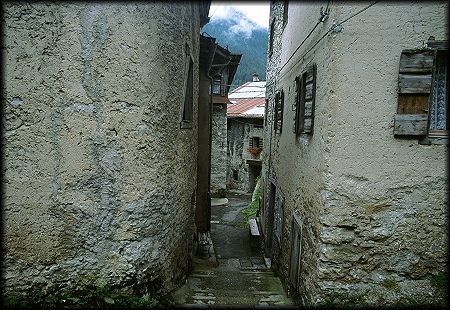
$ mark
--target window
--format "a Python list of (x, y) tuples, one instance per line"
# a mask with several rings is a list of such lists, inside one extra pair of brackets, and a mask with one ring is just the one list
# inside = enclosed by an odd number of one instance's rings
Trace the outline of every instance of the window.
[(283, 115), (284, 101), (284, 91), (282, 90), (276, 93), (275, 97), (274, 118), (274, 129), (276, 134), (277, 132), (281, 134), (282, 130)]
[(232, 169), (232, 173), (233, 181), (238, 181), (238, 170), (234, 169)]
[(262, 148), (263, 142), (262, 138), (255, 136), (253, 137), (249, 140), (249, 147), (254, 148)]
[(191, 55), (190, 57), (189, 49), (187, 49), (186, 61), (185, 68), (185, 82), (184, 86), (185, 94), (183, 110), (182, 116), (182, 120), (180, 126), (182, 128), (192, 128), (193, 116), (193, 61)]
[(278, 189), (276, 193), (275, 204), (275, 225), (274, 230), (275, 240), (276, 240), (278, 244), (278, 248), (281, 248), (282, 242), (283, 225), (284, 213), (283, 208), (284, 210), (284, 198), (279, 190)]
[(438, 143), (448, 143), (449, 130), (448, 126), (449, 122), (448, 107), (448, 79), (447, 68), (448, 46), (446, 41), (436, 41), (432, 40), (428, 42), (428, 49), (413, 49), (403, 50), (400, 57), (398, 85), (398, 95), (397, 112), (394, 118), (394, 136), (401, 136), (418, 138), (420, 142), (425, 144)]
[(294, 288), (298, 290), (300, 274), (301, 272), (301, 255), (302, 249), (301, 245), (302, 233), (302, 228), (300, 219), (297, 214), (293, 214), (291, 229), (291, 248), (289, 270), (289, 279)]
[(313, 132), (315, 104), (316, 88), (316, 64), (313, 64), (306, 69), (300, 76), (296, 77), (295, 82), (295, 90), (296, 94), (295, 101), (295, 122), (294, 131), (296, 135), (304, 133), (308, 134), (312, 134)]
[(265, 99), (265, 107), (264, 112), (265, 110), (264, 117), (264, 126), (267, 126), (267, 116), (268, 112), (267, 114), (268, 108), (268, 99)]
[(221, 77), (220, 75), (216, 75), (213, 80), (212, 93), (215, 95), (220, 95), (221, 93), (221, 84), (222, 82)]
[(269, 40), (269, 50), (268, 52), (270, 57), (272, 55), (273, 51), (273, 45), (274, 35), (275, 23), (275, 19), (273, 19), (270, 27)]
[(288, 9), (289, 1), (285, 0), (283, 2), (283, 28), (285, 27), (288, 21)]
[(448, 135), (449, 126), (448, 125), (449, 121), (448, 106), (448, 65), (447, 63), (448, 55), (447, 51), (437, 51), (435, 59), (435, 64), (433, 72), (432, 90), (430, 100), (430, 122), (428, 135), (430, 136)]

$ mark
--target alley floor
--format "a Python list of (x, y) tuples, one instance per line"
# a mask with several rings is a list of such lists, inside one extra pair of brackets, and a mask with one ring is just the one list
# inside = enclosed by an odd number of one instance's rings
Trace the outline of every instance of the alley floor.
[(295, 308), (291, 300), (286, 296), (279, 278), (274, 275), (269, 266), (270, 262), (263, 255), (260, 249), (250, 239), (249, 228), (245, 225), (242, 210), (251, 202), (251, 194), (236, 193), (230, 195), (225, 199), (213, 199), (211, 214), (211, 237), (213, 244), (210, 250), (210, 255), (208, 259), (195, 258), (193, 271), (187, 280), (186, 284), (172, 294), (176, 307), (228, 307), (259, 308), (282, 307)]

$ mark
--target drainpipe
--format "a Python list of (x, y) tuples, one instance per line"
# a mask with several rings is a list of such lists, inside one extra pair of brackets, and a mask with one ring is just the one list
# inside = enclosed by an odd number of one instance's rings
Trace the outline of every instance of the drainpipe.
[[(208, 188), (207, 195), (207, 217), (209, 220), (206, 226), (206, 231), (197, 231), (198, 237), (198, 243), (199, 253), (201, 258), (209, 258), (211, 255), (209, 251), (212, 245), (212, 241), (210, 237), (211, 199), (210, 187), (211, 177), (211, 158), (212, 136), (212, 122), (213, 100), (213, 94), (211, 90), (210, 93), (210, 99), (209, 105), (210, 109), (209, 118), (209, 151), (208, 162), (209, 160), (208, 169), (208, 180), (207, 184)], [(213, 79), (210, 75), (210, 70), (217, 47), (215, 43), (212, 51), (212, 56), (210, 62), (206, 71), (206, 76), (210, 81), (210, 91), (213, 83)]]

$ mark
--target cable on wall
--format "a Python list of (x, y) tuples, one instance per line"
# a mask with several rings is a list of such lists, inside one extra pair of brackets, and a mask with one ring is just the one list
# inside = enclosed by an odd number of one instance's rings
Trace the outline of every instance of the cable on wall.
[[(343, 30), (342, 24), (343, 24), (366, 10), (376, 4), (380, 0), (377, 0), (359, 11), (348, 17), (342, 21), (337, 23), (333, 23), (329, 30), (327, 30), (321, 38), (304, 54), (282, 75), (278, 77), (278, 79), (282, 79), (290, 70), (294, 68), (296, 64), (303, 60), (306, 55), (327, 35), (332, 31), (339, 32)], [(279, 71), (275, 74), (278, 75), (285, 66), (287, 62), (278, 70)], [(288, 61), (292, 58), (295, 53), (303, 43), (302, 41), (301, 45), (300, 45), (289, 59)], [(270, 86), (274, 82), (266, 84), (266, 87)], [(310, 36), (311, 32), (310, 34), (306, 37)], [(315, 28), (318, 25), (316, 24)]]

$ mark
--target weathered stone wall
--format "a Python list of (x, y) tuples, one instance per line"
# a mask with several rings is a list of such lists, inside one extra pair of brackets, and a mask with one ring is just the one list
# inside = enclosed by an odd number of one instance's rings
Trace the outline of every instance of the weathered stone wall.
[[(265, 203), (268, 203), (268, 176), (272, 175), (285, 196), (283, 241), (280, 273), (288, 284), (292, 212), (299, 214), (303, 227), (301, 262), (300, 291), (304, 304), (320, 304), (334, 294), (359, 296), (362, 302), (377, 303), (405, 302), (406, 298), (434, 299), (436, 293), (430, 282), (430, 275), (446, 272), (447, 248), (448, 147), (444, 145), (421, 146), (416, 140), (393, 138), (393, 121), (397, 106), (397, 88), (400, 53), (403, 49), (418, 48), (432, 35), (438, 40), (447, 39), (447, 4), (434, 2), (430, 4), (379, 3), (346, 22), (342, 32), (329, 34), (319, 41), (334, 21), (341, 21), (363, 8), (367, 4), (332, 4), (328, 20), (320, 24), (280, 73), (276, 73), (310, 32), (320, 16), (320, 9), (324, 4), (289, 3), (289, 20), (282, 34), (281, 13), (282, 4), (277, 4), (272, 14), (280, 21), (276, 28), (274, 54), (268, 58), (267, 91), (269, 102), (273, 103), (274, 91), (283, 88), (285, 93), (283, 133), (274, 135), (271, 121), (265, 131), (266, 142), (271, 138), (271, 146), (265, 143)], [(294, 113), (290, 108), (295, 98), (294, 79), (309, 63), (317, 63), (317, 81), (314, 135), (296, 137), (292, 131)], [(394, 283), (395, 289), (388, 289), (387, 282)], [(270, 106), (268, 116), (270, 121), (272, 117)]]
[[(272, 151), (276, 145), (278, 145), (277, 138), (274, 134), (273, 128), (274, 112), (274, 100), (276, 92), (279, 90), (279, 85), (277, 85), (278, 75), (281, 61), (283, 22), (282, 24), (283, 8), (281, 2), (274, 2), (270, 8), (270, 14), (269, 35), (267, 51), (266, 82), (266, 99), (268, 102), (265, 112), (264, 135), (263, 134), (265, 150), (261, 156), (263, 162), (261, 174), (262, 178), (261, 188), (263, 200), (262, 201), (261, 220), (263, 233), (266, 239), (271, 234), (269, 221), (271, 217), (269, 207), (270, 178), (276, 178), (276, 168), (274, 169), (272, 156), (277, 152)], [(270, 52), (270, 32), (273, 31), (273, 47)], [(265, 253), (268, 255), (271, 253)]]
[[(242, 160), (242, 156), (244, 149), (245, 151), (244, 144), (246, 133), (248, 136), (248, 130), (246, 130), (245, 125), (241, 122), (236, 121), (232, 119), (228, 119), (229, 125), (228, 123), (229, 128), (227, 131), (227, 142), (228, 146), (227, 155), (227, 189), (231, 189), (246, 190), (245, 184), (246, 184), (247, 171), (245, 165)], [(233, 170), (238, 171), (238, 180), (233, 180)]]
[[(230, 118), (228, 120), (229, 124), (229, 128), (227, 132), (228, 145), (227, 166), (227, 188), (232, 189), (236, 189), (249, 192), (253, 192), (253, 187), (249, 185), (249, 168), (246, 159), (256, 158), (247, 152), (249, 145), (249, 138), (255, 136), (263, 138), (263, 129), (259, 127), (255, 127), (252, 119), (244, 119), (234, 120)], [(238, 170), (238, 180), (233, 180), (233, 170)], [(262, 154), (260, 154), (257, 159), (261, 158)]]
[(211, 159), (211, 185), (210, 183), (211, 194), (215, 196), (225, 196), (227, 173), (227, 122), (226, 113), (227, 109), (226, 105), (220, 104), (213, 104), (212, 126)]
[[(3, 273), (6, 292), (81, 287), (88, 285), (154, 286), (164, 292), (174, 288), (183, 278), (188, 268), (193, 245), (193, 203), (191, 199), (195, 190), (197, 135), (196, 120), (198, 89), (199, 20), (197, 4), (171, 5), (139, 3), (120, 4), (20, 3), (7, 3), (4, 7), (4, 73), (5, 89), (3, 145), (4, 202), (3, 223), (4, 240)], [(180, 123), (184, 99), (184, 63), (187, 44), (194, 61), (194, 129), (180, 130)]]
[[(401, 4), (391, 3), (372, 7), (356, 18), (345, 24), (343, 32), (338, 34), (333, 42), (333, 66), (337, 74), (332, 76), (334, 93), (329, 99), (329, 110), (333, 118), (328, 122), (329, 153), (334, 155), (326, 157), (330, 175), (326, 179), (324, 211), (320, 220), (323, 226), (320, 233), (321, 289), (325, 292), (330, 290), (343, 292), (349, 288), (362, 293), (370, 289), (367, 298), (376, 301), (391, 293), (382, 285), (390, 279), (399, 285), (398, 296), (413, 296), (433, 299), (434, 292), (429, 281), (430, 275), (445, 272), (448, 256), (447, 224), (448, 210), (448, 147), (444, 145), (421, 146), (416, 139), (398, 139), (393, 137), (393, 119), (397, 109), (397, 93), (399, 60), (402, 49), (421, 48), (431, 34), (438, 40), (447, 39), (447, 3)], [(336, 7), (336, 18), (341, 20), (364, 5)], [(340, 262), (340, 266), (333, 270), (336, 261)]]

